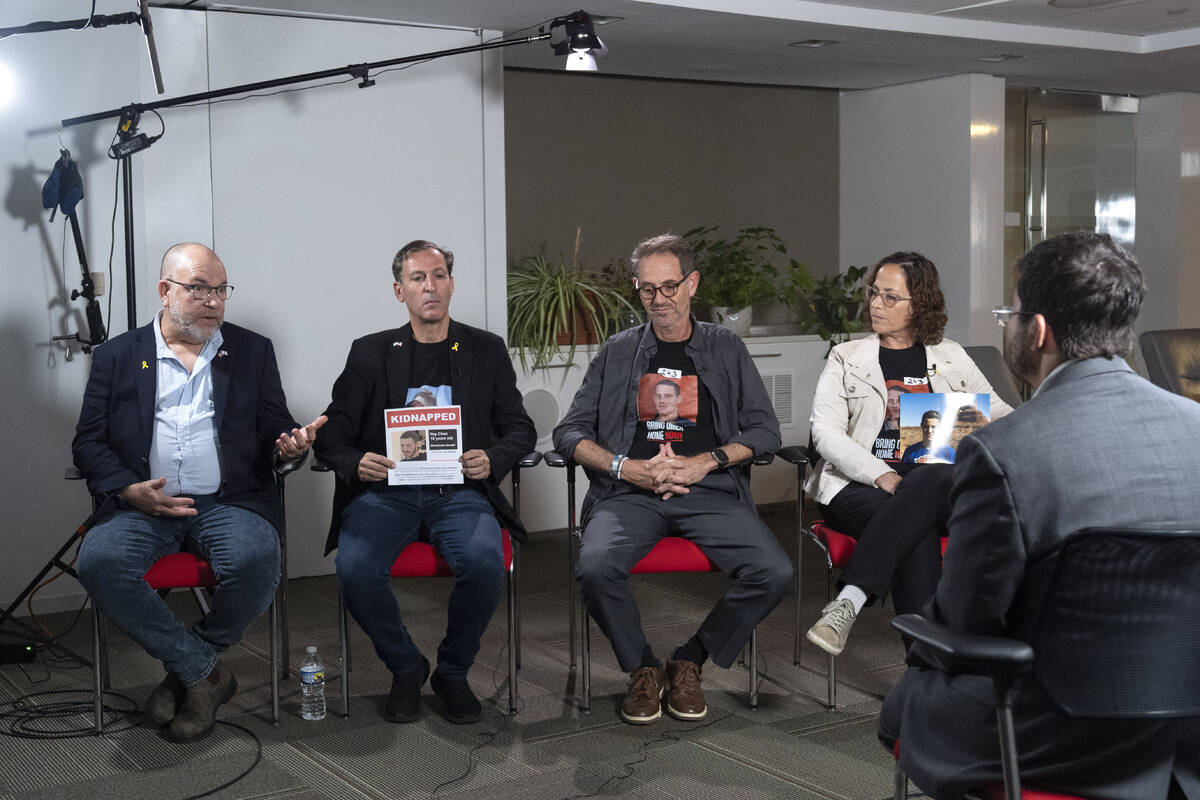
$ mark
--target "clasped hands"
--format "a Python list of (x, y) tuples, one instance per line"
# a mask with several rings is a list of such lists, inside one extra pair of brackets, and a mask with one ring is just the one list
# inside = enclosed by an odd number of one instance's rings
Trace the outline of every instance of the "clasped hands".
[(659, 453), (650, 459), (629, 459), (624, 462), (621, 471), (621, 478), (641, 488), (653, 491), (664, 500), (676, 495), (689, 494), (689, 486), (699, 481), (716, 466), (716, 462), (708, 452), (693, 456), (681, 456), (674, 454), (670, 443), (659, 444)]

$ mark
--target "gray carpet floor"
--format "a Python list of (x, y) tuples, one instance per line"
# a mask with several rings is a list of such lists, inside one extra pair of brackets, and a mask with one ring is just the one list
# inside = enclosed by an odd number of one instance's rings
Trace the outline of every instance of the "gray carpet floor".
[[(258, 763), (238, 782), (206, 796), (222, 798), (486, 798), (490, 800), (556, 800), (587, 797), (698, 800), (733, 798), (872, 800), (891, 796), (892, 760), (874, 738), (880, 701), (902, 672), (902, 645), (888, 627), (890, 608), (865, 609), (838, 664), (838, 708), (826, 709), (826, 656), (805, 642), (800, 666), (793, 665), (794, 599), (789, 596), (758, 628), (760, 702), (755, 710), (747, 705), (748, 672), (743, 665), (724, 670), (708, 665), (703, 676), (710, 714), (700, 723), (664, 719), (641, 728), (624, 724), (617, 713), (626, 682), (604, 637), (592, 626), (592, 709), (581, 712), (568, 654), (567, 554), (564, 531), (534, 533), (522, 551), (520, 592), (522, 640), (518, 714), (507, 715), (506, 620), (503, 603), (491, 623), (470, 680), (485, 706), (482, 722), (453, 726), (438, 716), (439, 702), (426, 685), (421, 719), (410, 725), (389, 724), (379, 716), (391, 680), (358, 627), (351, 624), (352, 663), (350, 715), (343, 717), (338, 683), (336, 587), (332, 576), (289, 581), (290, 678), (281, 684), (281, 720), (271, 724), (266, 618), (260, 619), (225, 659), (241, 684), (237, 695), (221, 710), (222, 723), (210, 737), (189, 745), (174, 745), (130, 716), (111, 711), (106, 735), (58, 739), (0, 737), (0, 798), (186, 798), (208, 793)], [(689, 637), (726, 585), (721, 575), (676, 574), (633, 578), (648, 637), (662, 656)], [(0, 727), (10, 731), (16, 722), (14, 703), (90, 702), (91, 670), (41, 654), (34, 664), (0, 666)], [(110, 625), (109, 648), (113, 687), (105, 702), (114, 708), (138, 707), (162, 676), (161, 666)], [(431, 657), (444, 630), (448, 579), (412, 579), (392, 582), (413, 637)], [(329, 714), (319, 722), (300, 719), (297, 668), (307, 644), (317, 645), (327, 664)], [(814, 621), (825, 600), (825, 568), (818, 550), (804, 545), (803, 627)], [(764, 517), (794, 559), (796, 552), (793, 509), (782, 505), (763, 509)], [(27, 730), (64, 731), (91, 726), (91, 716), (66, 709), (61, 716), (26, 723)], [(62, 641), (84, 655), (90, 653), (91, 619), (87, 613)], [(181, 618), (198, 614), (186, 591), (168, 598)], [(57, 614), (43, 618), (52, 631), (66, 630), (73, 615)]]

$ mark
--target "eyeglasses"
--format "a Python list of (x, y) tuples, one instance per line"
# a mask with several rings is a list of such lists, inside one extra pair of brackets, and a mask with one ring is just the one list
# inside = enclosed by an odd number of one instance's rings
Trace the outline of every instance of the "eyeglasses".
[(640, 296), (644, 301), (651, 302), (653, 301), (657, 293), (661, 293), (664, 298), (670, 298), (676, 295), (681, 285), (686, 282), (687, 276), (691, 274), (690, 272), (685, 275), (683, 280), (678, 281), (666, 282), (657, 286), (652, 284), (638, 284), (637, 289)]
[(891, 308), (901, 301), (911, 300), (913, 298), (901, 296), (891, 291), (882, 291), (873, 286), (866, 288), (866, 294), (868, 306), (877, 298), (881, 299), (883, 306), (887, 308)]
[(1036, 312), (1021, 311), (1017, 311), (1008, 306), (1001, 306), (994, 308), (991, 312), (996, 319), (998, 327), (1005, 327), (1012, 316), (1036, 316)]
[(168, 282), (185, 288), (193, 298), (201, 300), (206, 300), (215, 295), (219, 300), (226, 301), (233, 292), (234, 286), (227, 284), (223, 284), (216, 286), (211, 286), (204, 284), (189, 284), (180, 282), (170, 279), (164, 279)]

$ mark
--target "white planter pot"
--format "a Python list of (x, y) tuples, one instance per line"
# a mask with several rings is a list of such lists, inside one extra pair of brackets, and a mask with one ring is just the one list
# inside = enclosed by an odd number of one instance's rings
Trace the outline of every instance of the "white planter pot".
[(747, 306), (737, 310), (725, 307), (714, 306), (712, 310), (713, 314), (713, 321), (720, 323), (741, 337), (748, 336), (751, 327), (753, 314), (753, 306)]

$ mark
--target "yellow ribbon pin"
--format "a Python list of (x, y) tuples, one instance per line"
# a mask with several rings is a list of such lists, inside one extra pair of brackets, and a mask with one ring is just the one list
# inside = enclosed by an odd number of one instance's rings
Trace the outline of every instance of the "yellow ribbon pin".
[(454, 342), (451, 348), (452, 350), (457, 352), (459, 348), (459, 342)]
[(149, 369), (149, 367), (147, 361), (143, 360), (142, 359), (141, 365), (142, 370)]

